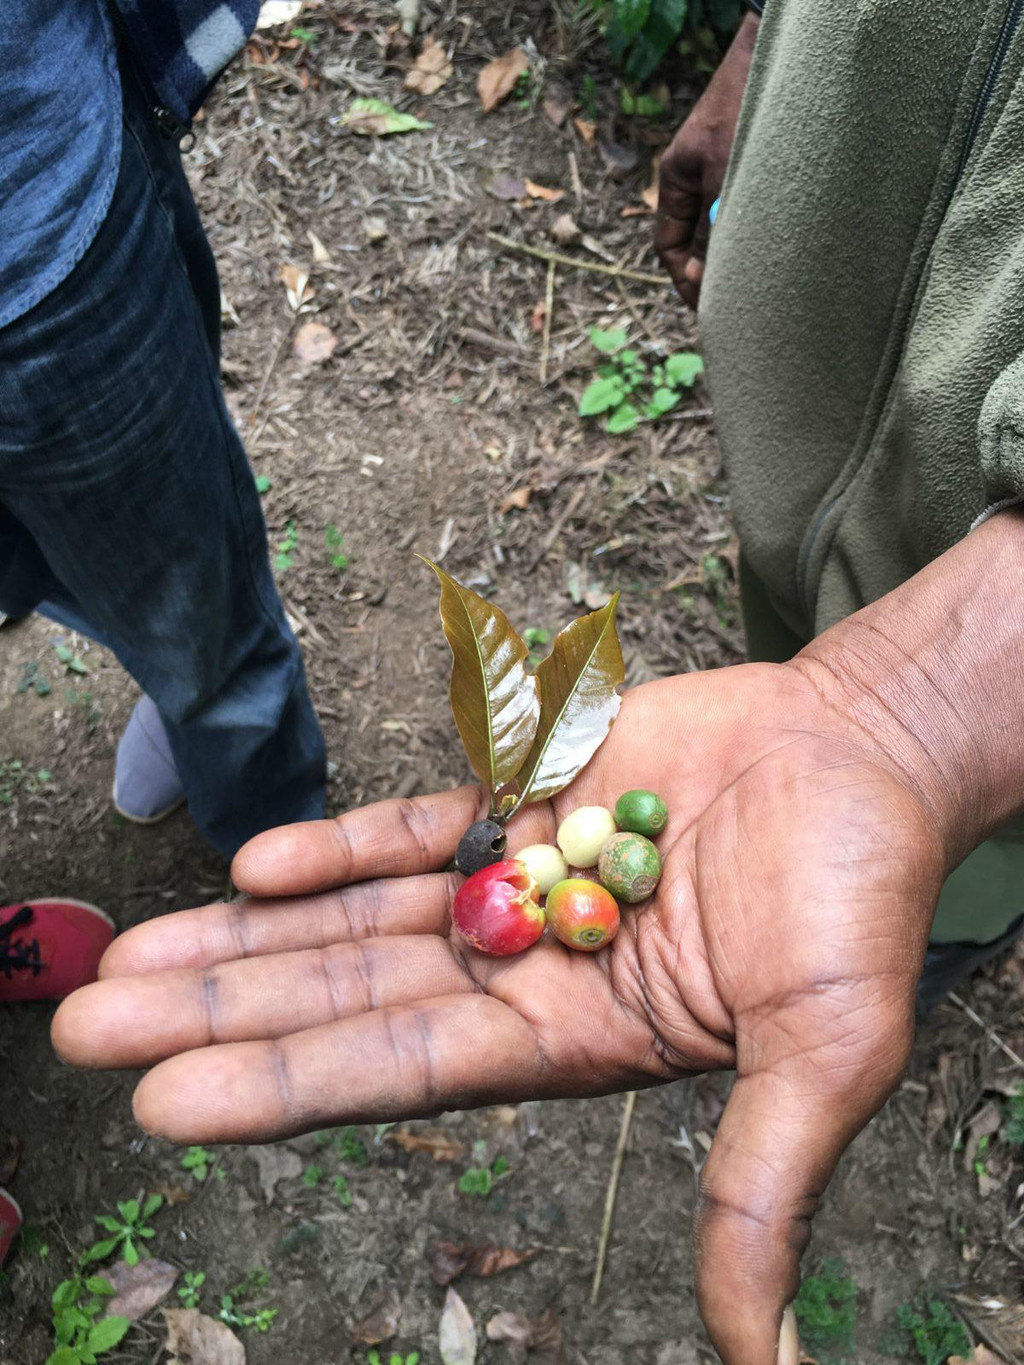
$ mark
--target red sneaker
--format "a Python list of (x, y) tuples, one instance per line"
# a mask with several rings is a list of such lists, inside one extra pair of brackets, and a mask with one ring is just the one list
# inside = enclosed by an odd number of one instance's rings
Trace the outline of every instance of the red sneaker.
[(22, 1224), (23, 1220), (20, 1208), (15, 1200), (6, 1190), (0, 1189), (0, 1266), (2, 1266), (9, 1251), (12, 1243)]
[(114, 925), (108, 916), (96, 907), (81, 901), (66, 899), (41, 899), (0, 908), (0, 1003), (62, 999), (76, 989), (95, 980), (100, 959), (114, 936)]

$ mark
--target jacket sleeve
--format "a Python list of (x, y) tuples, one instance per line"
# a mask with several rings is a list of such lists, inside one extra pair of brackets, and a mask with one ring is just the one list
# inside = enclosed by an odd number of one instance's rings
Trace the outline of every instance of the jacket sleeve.
[(1007, 507), (1024, 502), (1024, 355), (1020, 355), (1001, 372), (986, 395), (979, 420), (979, 442), (986, 501), (986, 509), (974, 524), (976, 526)]

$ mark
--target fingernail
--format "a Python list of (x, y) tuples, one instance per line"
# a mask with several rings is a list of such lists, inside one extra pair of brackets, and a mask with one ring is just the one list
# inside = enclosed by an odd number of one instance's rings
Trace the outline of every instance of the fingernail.
[(780, 1334), (778, 1353), (778, 1365), (799, 1365), (800, 1352), (796, 1319), (792, 1304), (784, 1310)]

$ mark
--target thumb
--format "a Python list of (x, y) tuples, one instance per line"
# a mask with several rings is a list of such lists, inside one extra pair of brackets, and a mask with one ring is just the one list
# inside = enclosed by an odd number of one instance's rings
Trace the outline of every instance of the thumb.
[(902, 1076), (912, 1037), (912, 999), (880, 1002), (881, 982), (843, 983), (836, 991), (801, 995), (758, 1023), (753, 1033), (736, 1028), (739, 1074), (703, 1171), (694, 1236), (698, 1301), (708, 1332), (725, 1365), (784, 1365), (796, 1361), (791, 1323), (784, 1330), (783, 1315), (799, 1290), (799, 1260), (810, 1238), (811, 1219), (844, 1149), (884, 1102)]

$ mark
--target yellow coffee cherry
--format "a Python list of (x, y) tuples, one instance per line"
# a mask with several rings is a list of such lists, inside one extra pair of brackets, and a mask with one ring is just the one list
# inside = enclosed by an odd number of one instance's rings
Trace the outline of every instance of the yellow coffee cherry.
[(540, 894), (546, 896), (557, 883), (567, 878), (569, 874), (566, 861), (559, 849), (551, 844), (535, 844), (518, 851), (513, 857), (522, 863), (531, 877), (538, 883)]
[(596, 866), (603, 846), (617, 831), (614, 817), (611, 811), (601, 806), (580, 807), (564, 819), (557, 832), (557, 843), (568, 863), (572, 866), (585, 869)]

